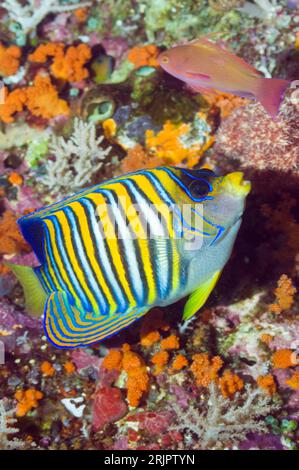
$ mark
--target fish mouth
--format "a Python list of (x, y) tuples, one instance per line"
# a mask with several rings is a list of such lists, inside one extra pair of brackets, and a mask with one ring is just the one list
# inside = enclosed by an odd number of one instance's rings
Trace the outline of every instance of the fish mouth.
[(244, 177), (243, 172), (232, 172), (234, 173), (230, 173), (224, 177), (223, 182), (224, 185), (226, 190), (227, 190), (231, 193), (237, 196), (246, 197), (249, 193), (251, 189), (251, 182), (247, 180), (244, 180)]

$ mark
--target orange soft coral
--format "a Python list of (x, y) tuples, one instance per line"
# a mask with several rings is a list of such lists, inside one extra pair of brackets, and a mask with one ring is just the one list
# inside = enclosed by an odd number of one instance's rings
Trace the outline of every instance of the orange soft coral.
[(211, 106), (213, 105), (220, 109), (220, 113), (221, 119), (228, 117), (234, 109), (241, 107), (239, 106), (244, 106), (249, 103), (249, 99), (242, 98), (228, 93), (220, 92), (216, 92), (214, 93), (208, 93), (203, 95), (205, 99)]
[(173, 334), (169, 336), (161, 341), (161, 346), (162, 350), (173, 349), (179, 349), (180, 345), (179, 344), (179, 338), (175, 335)]
[(20, 174), (16, 172), (12, 172), (8, 177), (8, 181), (13, 185), (17, 186), (21, 186), (23, 182), (23, 178)]
[(257, 377), (257, 382), (258, 386), (264, 390), (269, 395), (273, 395), (276, 391), (276, 386), (274, 378), (272, 374), (268, 374), (266, 375)]
[(155, 368), (154, 375), (158, 375), (163, 372), (163, 371), (169, 360), (169, 353), (166, 351), (159, 351), (152, 357), (151, 361), (155, 366)]
[(270, 345), (271, 341), (272, 343), (273, 337), (273, 336), (267, 333), (262, 333), (264, 334), (261, 334), (260, 338), (261, 342), (262, 342), (267, 345)]
[(25, 416), (32, 408), (37, 408), (38, 406), (38, 401), (42, 399), (43, 397), (43, 393), (33, 388), (25, 391), (18, 390), (15, 394), (15, 398), (18, 402), (16, 409), (16, 416), (19, 417)]
[(24, 250), (25, 251), (29, 251), (30, 249), (28, 245), (23, 238), (19, 230), (16, 216), (10, 211), (5, 211), (0, 221), (0, 255), (10, 255), (17, 254)]
[(213, 357), (210, 361), (208, 353), (199, 353), (201, 354), (196, 354), (192, 357), (193, 361), (191, 365), (190, 369), (194, 376), (196, 381), (197, 386), (207, 387), (210, 383), (218, 378), (218, 372), (223, 364), (222, 359), (218, 356)]
[(51, 363), (47, 361), (43, 361), (40, 367), (40, 371), (41, 370), (43, 376), (47, 377), (51, 377), (55, 374), (55, 370)]
[(86, 22), (88, 15), (88, 8), (80, 8), (76, 10), (75, 9), (74, 14), (76, 18), (79, 23), (83, 23)]
[(112, 118), (107, 118), (109, 119), (104, 120), (102, 124), (104, 135), (107, 139), (111, 139), (116, 135), (117, 127), (116, 121)]
[(22, 112), (25, 106), (27, 100), (26, 89), (17, 89), (9, 93), (8, 89), (4, 87), (4, 104), (0, 104), (0, 120), (6, 123), (10, 123), (14, 121), (14, 114), (18, 112)]
[(166, 331), (169, 329), (169, 325), (164, 321), (163, 316), (163, 312), (157, 309), (153, 309), (144, 319), (141, 327), (140, 338), (141, 346), (148, 347), (152, 346), (155, 343), (159, 341), (161, 336), (158, 330), (160, 329)]
[(105, 357), (102, 364), (105, 369), (110, 370), (116, 370), (120, 371), (122, 368), (122, 362), (123, 356), (122, 352), (116, 349), (111, 349), (107, 355)]
[(220, 388), (222, 396), (225, 398), (229, 398), (231, 397), (237, 392), (243, 389), (244, 385), (244, 381), (236, 374), (229, 370), (225, 370), (223, 374), (218, 380), (218, 384)]
[(61, 115), (68, 115), (70, 111), (67, 102), (58, 97), (58, 92), (51, 82), (50, 78), (46, 76), (37, 75), (34, 80), (33, 86), (17, 89), (9, 93), (5, 89), (5, 103), (0, 106), (0, 118), (3, 122), (10, 123), (14, 121), (13, 115), (17, 112), (21, 112), (27, 107), (30, 112), (35, 116), (41, 117), (48, 119)]
[(18, 70), (20, 63), (21, 53), (21, 49), (14, 45), (5, 48), (0, 41), (0, 76), (6, 77), (15, 74)]
[(122, 351), (114, 349), (110, 350), (107, 356), (104, 358), (102, 366), (108, 370), (126, 371), (127, 377), (126, 383), (127, 393), (127, 398), (130, 405), (135, 407), (138, 406), (143, 395), (148, 391), (149, 385), (149, 378), (146, 367), (141, 357), (136, 353), (131, 350), (129, 344), (124, 344), (122, 350)]
[(126, 384), (127, 390), (127, 398), (130, 405), (134, 407), (138, 406), (143, 395), (148, 392), (149, 386), (149, 378), (146, 367), (141, 357), (136, 353), (131, 351), (129, 346), (125, 345), (123, 348), (123, 358), (122, 365), (123, 369), (127, 374), (127, 380)]
[(128, 60), (133, 63), (136, 69), (145, 66), (158, 67), (158, 63), (157, 58), (159, 54), (159, 49), (154, 45), (148, 45), (144, 46), (136, 46), (131, 49), (128, 54)]
[(186, 135), (190, 130), (190, 124), (182, 123), (178, 125), (166, 120), (163, 126), (163, 129), (155, 135), (154, 130), (146, 130), (146, 149), (164, 164), (182, 164), (191, 167), (196, 164), (201, 156), (210, 146), (213, 142), (213, 136), (204, 145), (198, 144), (194, 144), (191, 146), (184, 146), (181, 137)]
[(72, 361), (68, 361), (64, 364), (64, 368), (67, 374), (71, 374), (75, 372), (76, 368), (73, 362)]
[(26, 89), (27, 100), (26, 104), (30, 112), (35, 116), (39, 116), (48, 119), (61, 115), (68, 115), (70, 111), (67, 102), (63, 100), (58, 97), (58, 93), (56, 89), (52, 84), (50, 78), (46, 76), (37, 75), (34, 80), (34, 84)]
[(295, 390), (299, 391), (299, 372), (295, 372), (290, 378), (286, 380), (286, 384), (291, 388)]
[(187, 358), (183, 355), (182, 354), (178, 354), (173, 361), (171, 366), (170, 371), (171, 372), (179, 371), (185, 367), (188, 366), (188, 362)]
[(292, 306), (294, 302), (294, 296), (297, 290), (293, 285), (292, 281), (287, 275), (283, 274), (278, 281), (278, 285), (274, 292), (276, 299), (276, 303), (270, 305), (269, 308), (271, 312), (278, 314), (285, 310), (289, 310)]
[(64, 53), (64, 44), (62, 43), (45, 43), (47, 44), (42, 44), (37, 47), (33, 53), (28, 56), (28, 60), (32, 62), (45, 63), (49, 57), (63, 57)]
[(77, 46), (71, 46), (64, 50), (64, 45), (61, 43), (48, 43), (39, 46), (33, 53), (29, 55), (29, 60), (33, 62), (45, 63), (49, 57), (54, 58), (50, 68), (52, 75), (56, 78), (71, 82), (75, 82), (80, 81), (88, 77), (89, 73), (85, 65), (91, 58), (91, 48), (85, 44), (80, 44)]
[(127, 173), (136, 171), (140, 169), (147, 168), (152, 168), (163, 165), (163, 160), (156, 155), (146, 151), (140, 144), (136, 144), (133, 148), (128, 149), (127, 154), (121, 162), (121, 170), (123, 173)]
[(72, 46), (68, 47), (63, 57), (55, 57), (54, 61), (51, 67), (51, 72), (55, 78), (65, 80), (69, 82), (77, 82), (82, 80), (88, 77), (89, 75), (88, 69), (85, 67), (86, 63), (90, 60), (92, 55), (91, 50), (89, 46), (85, 44), (81, 44), (77, 46)]
[(280, 349), (275, 352), (272, 357), (272, 363), (274, 368), (281, 368), (283, 369), (291, 367), (297, 364), (294, 361), (294, 353), (292, 350), (288, 349)]

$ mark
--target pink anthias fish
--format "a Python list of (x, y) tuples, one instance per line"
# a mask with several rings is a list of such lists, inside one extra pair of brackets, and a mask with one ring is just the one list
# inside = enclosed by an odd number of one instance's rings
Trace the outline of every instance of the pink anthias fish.
[(217, 90), (248, 98), (257, 99), (273, 119), (278, 114), (280, 105), (286, 91), (291, 82), (281, 79), (264, 78), (261, 73), (241, 58), (235, 55), (226, 49), (220, 44), (212, 42), (206, 38), (201, 38), (185, 45), (176, 46), (160, 54), (158, 58), (159, 63), (164, 70), (188, 84), (193, 89), (198, 92), (209, 92)]

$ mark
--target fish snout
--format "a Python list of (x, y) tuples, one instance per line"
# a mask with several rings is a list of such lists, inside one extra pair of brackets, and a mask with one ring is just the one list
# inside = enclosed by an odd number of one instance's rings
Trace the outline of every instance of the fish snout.
[(233, 172), (225, 176), (223, 181), (225, 189), (237, 196), (245, 197), (247, 196), (251, 189), (251, 185), (250, 181), (244, 180), (243, 177), (244, 176), (242, 172)]

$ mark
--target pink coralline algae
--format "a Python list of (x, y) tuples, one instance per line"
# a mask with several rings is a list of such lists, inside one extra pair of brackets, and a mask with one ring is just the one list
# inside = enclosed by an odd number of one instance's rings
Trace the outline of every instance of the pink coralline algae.
[(98, 371), (102, 360), (98, 357), (94, 355), (90, 354), (83, 349), (75, 349), (71, 354), (71, 358), (75, 365), (77, 370), (80, 372), (85, 369), (92, 368)]
[(121, 390), (115, 387), (111, 387), (105, 386), (97, 389), (94, 395), (93, 416), (93, 427), (96, 432), (104, 428), (108, 424), (117, 421), (127, 414), (127, 406), (123, 398)]
[(128, 421), (137, 422), (139, 423), (139, 429), (147, 431), (148, 434), (152, 436), (159, 436), (167, 431), (172, 421), (172, 414), (167, 411), (162, 411), (158, 413), (156, 412), (143, 412), (137, 413), (128, 419)]
[(299, 94), (296, 90), (291, 93), (289, 92), (283, 103), (279, 114), (275, 120), (271, 119), (258, 103), (251, 104), (237, 109), (226, 119), (220, 127), (217, 134), (215, 149), (217, 154), (231, 159), (235, 159), (239, 161), (243, 167), (252, 167), (258, 170), (275, 170), (287, 172), (292, 170), (294, 173), (299, 174)]

